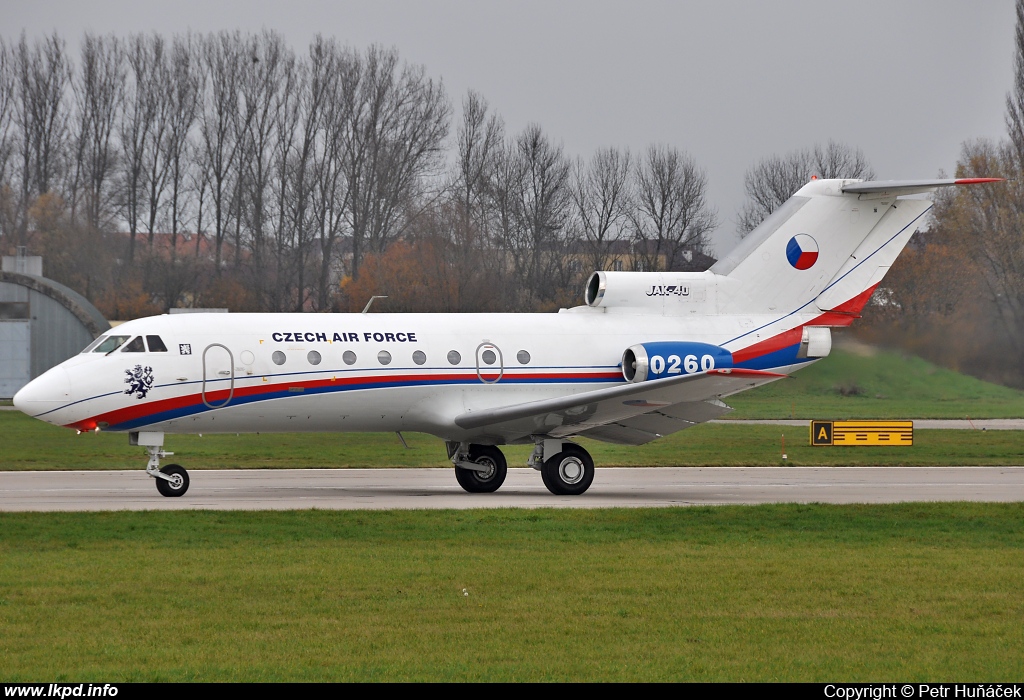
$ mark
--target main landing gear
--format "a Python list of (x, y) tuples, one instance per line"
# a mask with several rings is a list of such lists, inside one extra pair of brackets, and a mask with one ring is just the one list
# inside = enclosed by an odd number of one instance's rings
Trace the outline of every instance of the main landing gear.
[(166, 452), (162, 449), (164, 433), (148, 432), (130, 432), (129, 437), (129, 444), (145, 447), (149, 456), (146, 473), (155, 479), (158, 492), (164, 497), (179, 497), (186, 493), (189, 487), (189, 475), (184, 468), (176, 464), (170, 464), (160, 469), (159, 463), (161, 458), (174, 455), (170, 452)]
[(496, 491), (503, 483), (507, 474), (507, 462), (502, 452), (497, 447), (489, 445), (467, 445), (463, 443), (449, 443), (449, 456), (453, 462), (457, 481), (464, 490), (471, 493), (488, 493)]
[[(555, 495), (580, 495), (587, 491), (594, 479), (595, 469), (593, 460), (585, 449), (572, 442), (548, 439), (537, 439), (535, 448), (527, 464), (540, 472), (546, 488)], [(488, 493), (497, 491), (507, 476), (507, 463), (501, 451), (496, 446), (447, 442), (448, 454), (454, 465), (457, 482), (469, 493)]]

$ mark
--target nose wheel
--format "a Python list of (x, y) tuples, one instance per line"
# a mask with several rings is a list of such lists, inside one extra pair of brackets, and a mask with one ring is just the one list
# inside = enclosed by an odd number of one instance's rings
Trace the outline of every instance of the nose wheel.
[(188, 490), (189, 484), (189, 477), (187, 471), (179, 465), (175, 464), (171, 464), (160, 469), (158, 473), (167, 477), (165, 478), (156, 477), (156, 484), (158, 492), (165, 497), (177, 497), (182, 495)]
[(161, 458), (174, 454), (162, 450), (162, 434), (160, 434), (160, 440), (152, 440), (161, 444), (145, 444), (149, 458), (146, 470), (147, 474), (155, 479), (158, 492), (165, 497), (179, 497), (185, 494), (189, 487), (189, 477), (187, 471), (179, 465), (173, 464), (160, 468), (159, 463)]

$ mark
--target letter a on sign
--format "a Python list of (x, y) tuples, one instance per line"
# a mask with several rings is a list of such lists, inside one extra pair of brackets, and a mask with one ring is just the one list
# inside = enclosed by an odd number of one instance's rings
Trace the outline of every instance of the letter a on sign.
[(833, 444), (833, 423), (830, 421), (811, 421), (811, 446), (829, 446)]

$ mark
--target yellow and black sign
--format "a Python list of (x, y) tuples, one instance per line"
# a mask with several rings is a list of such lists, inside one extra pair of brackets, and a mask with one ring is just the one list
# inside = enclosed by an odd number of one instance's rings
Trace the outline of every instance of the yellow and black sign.
[(866, 421), (810, 421), (810, 445), (815, 446), (847, 446), (864, 445), (913, 446), (913, 421)]

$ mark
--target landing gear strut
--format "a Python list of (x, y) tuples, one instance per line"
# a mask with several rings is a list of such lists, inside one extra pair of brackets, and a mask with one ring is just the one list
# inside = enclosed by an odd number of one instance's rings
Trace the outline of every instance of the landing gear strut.
[(161, 458), (174, 455), (170, 452), (166, 452), (162, 449), (163, 443), (163, 433), (149, 432), (130, 432), (128, 442), (132, 445), (144, 446), (149, 456), (146, 473), (155, 479), (158, 492), (165, 497), (179, 497), (186, 493), (189, 487), (189, 477), (187, 471), (179, 465), (175, 464), (167, 465), (161, 469), (159, 465)]
[(595, 471), (593, 459), (585, 449), (575, 443), (550, 440), (538, 440), (529, 464), (540, 471), (545, 485), (552, 494), (559, 495), (580, 495), (587, 491), (593, 482)]
[(507, 462), (500, 449), (491, 445), (467, 445), (463, 443), (448, 443), (449, 455), (455, 467), (456, 480), (464, 490), (471, 493), (488, 493), (496, 491), (503, 483), (507, 474)]

